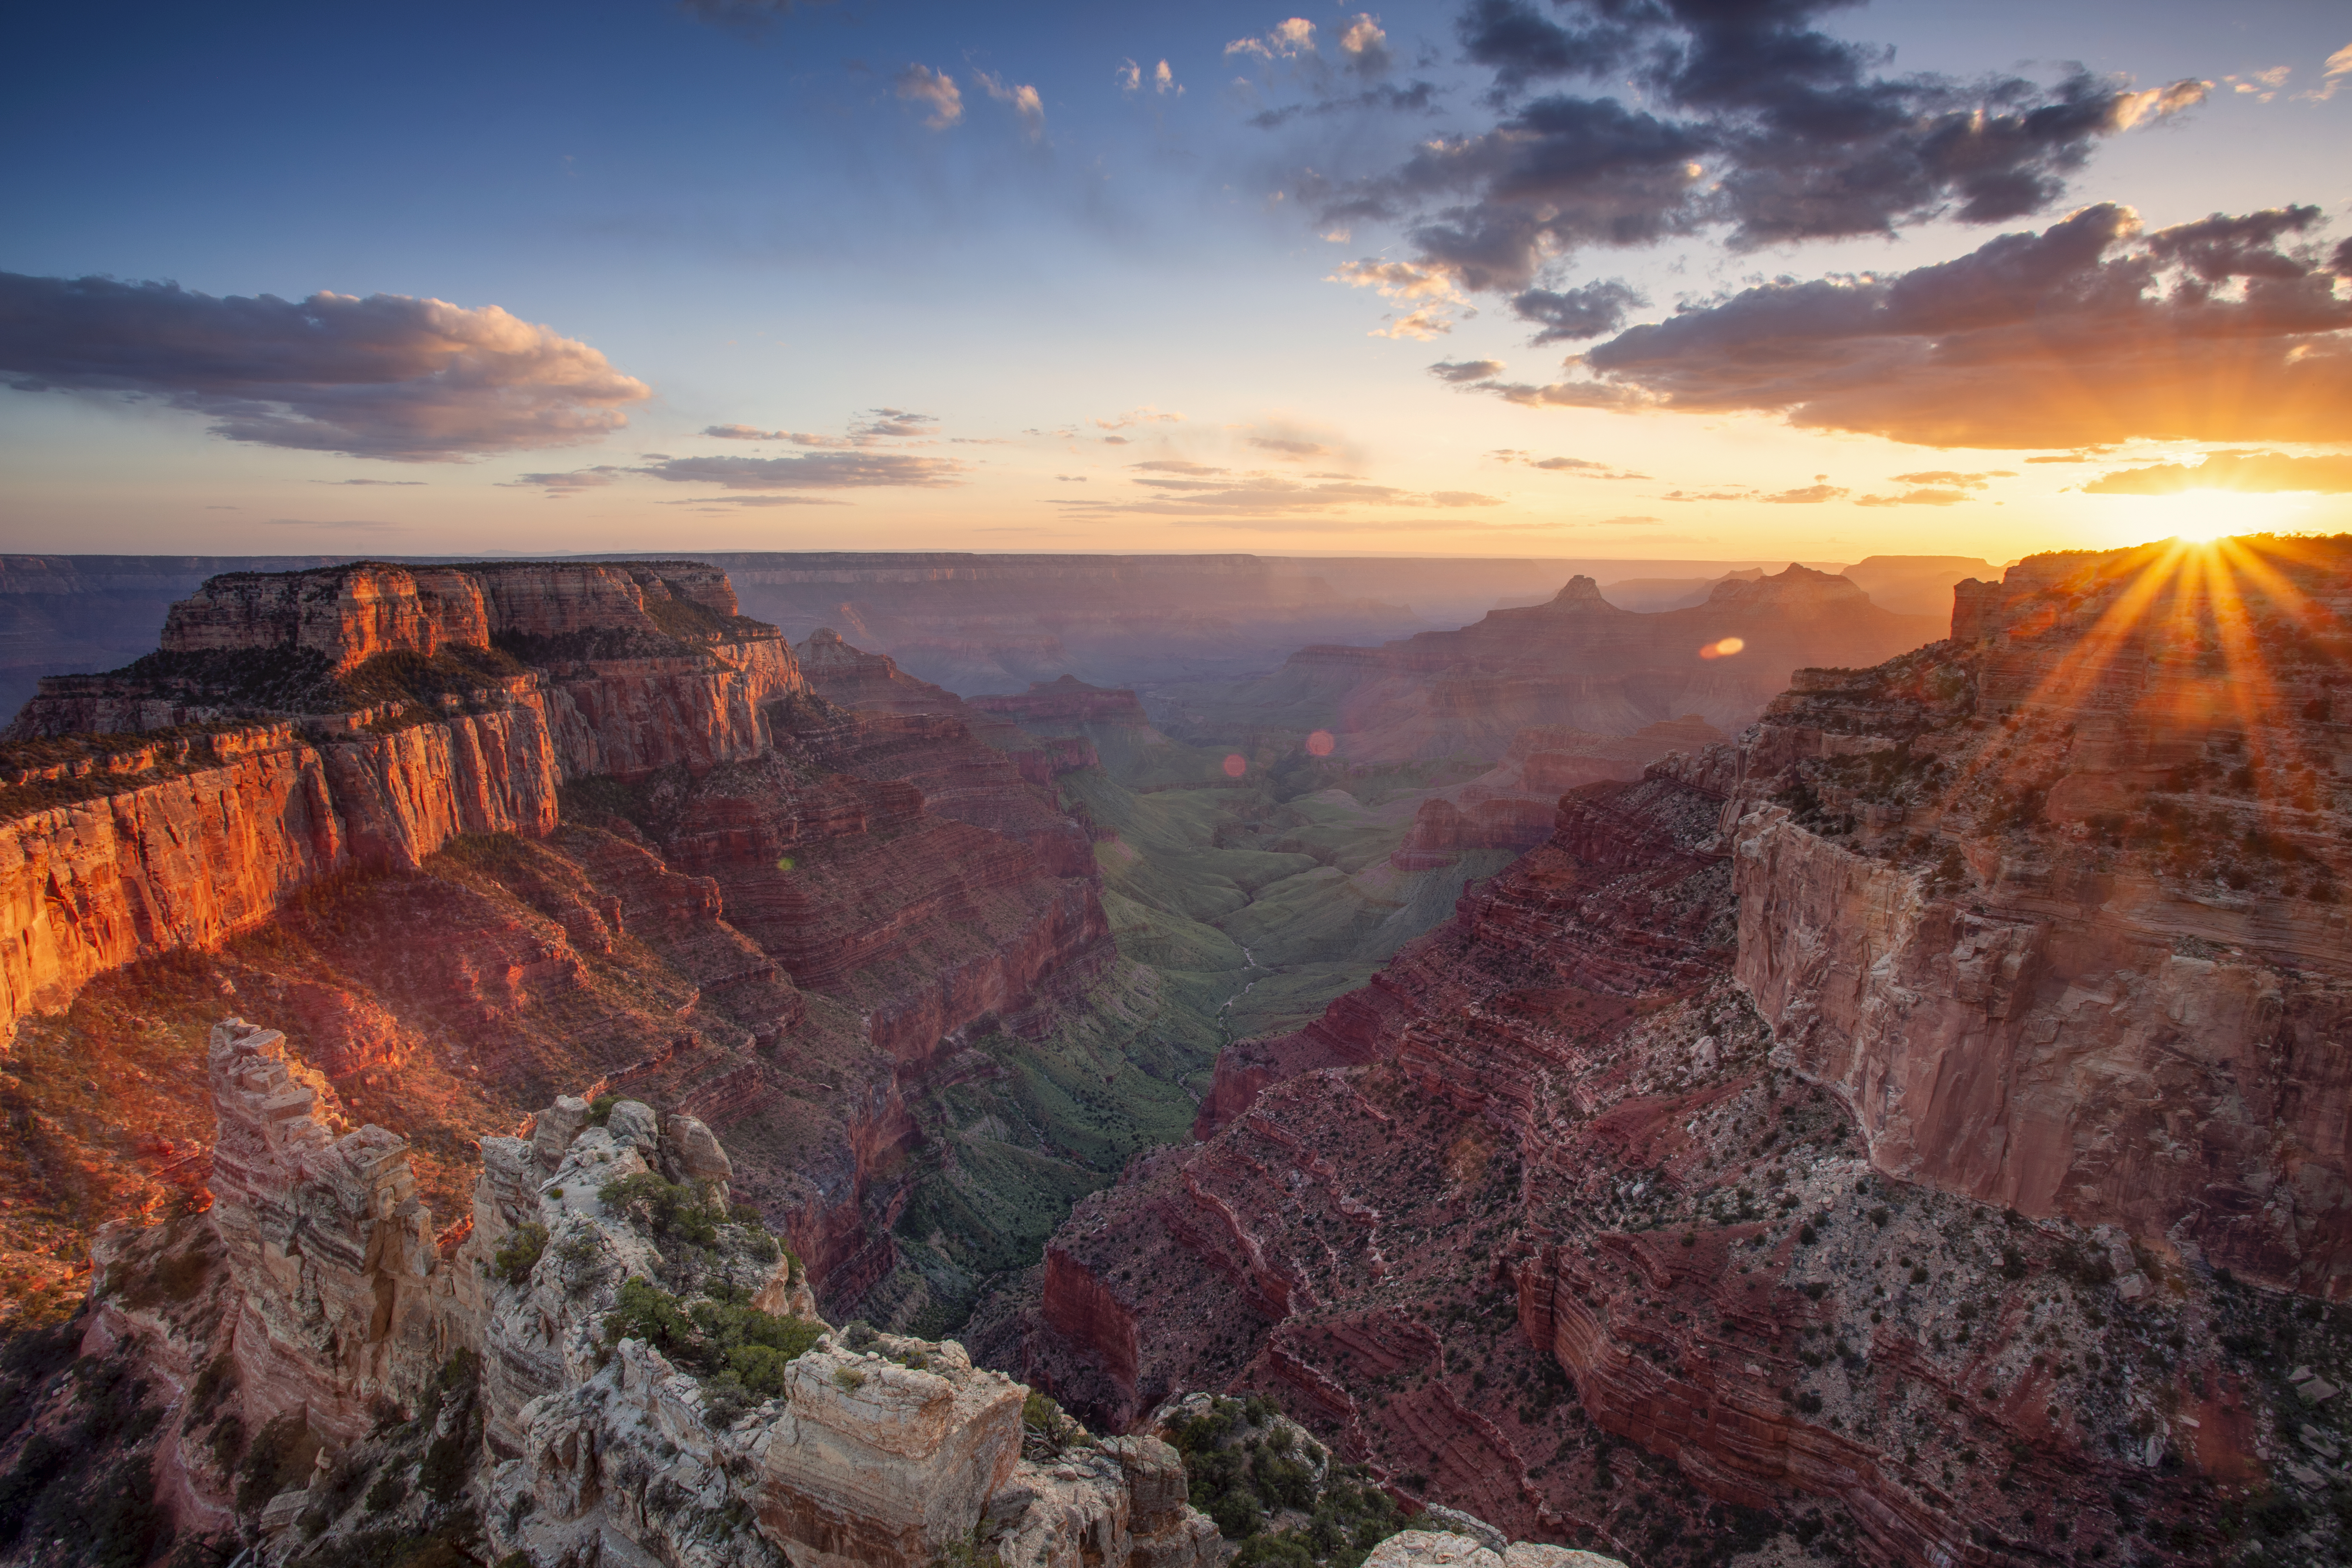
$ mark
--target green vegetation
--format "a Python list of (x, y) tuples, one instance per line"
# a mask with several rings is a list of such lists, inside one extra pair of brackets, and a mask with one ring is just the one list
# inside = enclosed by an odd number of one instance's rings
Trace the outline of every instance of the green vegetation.
[[(1386, 1494), (1360, 1467), (1338, 1467), (1314, 1440), (1283, 1419), (1271, 1403), (1254, 1395), (1244, 1401), (1219, 1398), (1181, 1423), (1171, 1439), (1185, 1465), (1192, 1504), (1217, 1523), (1223, 1535), (1243, 1542), (1235, 1563), (1285, 1568), (1358, 1568), (1374, 1546), (1404, 1527), (1406, 1521)], [(1287, 1516), (1294, 1521), (1280, 1530), (1267, 1529), (1268, 1516)]]
[(533, 1221), (518, 1226), (494, 1254), (491, 1266), (494, 1275), (510, 1284), (519, 1285), (526, 1283), (548, 1247), (549, 1231), (543, 1224)]
[(642, 1276), (623, 1282), (616, 1309), (605, 1320), (605, 1343), (612, 1348), (625, 1339), (640, 1339), (701, 1379), (715, 1416), (723, 1406), (728, 1420), (748, 1405), (781, 1394), (784, 1367), (813, 1346), (824, 1331), (814, 1321), (766, 1313), (744, 1303), (702, 1298), (685, 1302)]
[[(929, 1163), (896, 1226), (903, 1267), (860, 1304), (876, 1318), (928, 1338), (952, 1335), (995, 1278), (1037, 1263), (1046, 1239), (1080, 1197), (1109, 1184), (1137, 1153), (1188, 1138), (1220, 1050), (1234, 1038), (1297, 1027), (1318, 1016), (1331, 998), (1365, 982), (1400, 946), (1449, 916), (1466, 882), (1506, 867), (1509, 852), (1472, 852), (1444, 870), (1402, 873), (1388, 863), (1423, 792), (1478, 772), (1476, 765), (1425, 762), (1363, 772), (1307, 756), (1297, 741), (1257, 748), (1241, 783), (1223, 773), (1227, 747), (1187, 747), (1123, 725), (1088, 728), (1103, 765), (1061, 777), (1063, 806), (1108, 836), (1095, 846), (1118, 962), (1085, 997), (1063, 1004), (1045, 1034), (981, 1026), (969, 1043), (995, 1070), (963, 1074), (915, 1106)], [(635, 795), (615, 785), (587, 805), (626, 816)]]

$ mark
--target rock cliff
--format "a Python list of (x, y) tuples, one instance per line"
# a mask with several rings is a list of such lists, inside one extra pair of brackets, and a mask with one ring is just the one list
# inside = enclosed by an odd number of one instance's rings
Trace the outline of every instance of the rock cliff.
[[(438, 1541), (449, 1557), (533, 1565), (656, 1562), (682, 1568), (925, 1567), (955, 1549), (988, 1553), (1009, 1568), (1207, 1568), (1220, 1560), (1215, 1526), (1187, 1506), (1179, 1457), (1154, 1437), (1092, 1438), (1004, 1375), (975, 1368), (960, 1347), (818, 1321), (800, 1263), (726, 1195), (727, 1154), (699, 1122), (625, 1100), (600, 1107), (562, 1100), (541, 1114), (530, 1137), (486, 1139), (470, 1231), (435, 1248), (402, 1139), (372, 1125), (342, 1133), (286, 1061), (282, 1036), (231, 1019), (214, 1031), (211, 1072), (224, 1135), (211, 1212), (160, 1232), (110, 1231), (80, 1345), (89, 1363), (153, 1388), (156, 1413), (84, 1457), (153, 1472), (137, 1490), (150, 1543), (179, 1531), (273, 1564), (365, 1561), (393, 1542)], [(15, 1457), (78, 1408), (73, 1378), (40, 1389), (49, 1406)], [(41, 1478), (62, 1499), (82, 1493), (82, 1476)]]
[[(98, 1104), (80, 1066), (44, 1079), (45, 1064), (145, 1059), (159, 1019), (194, 1019), (239, 989), (285, 1019), (296, 1051), (384, 1125), (441, 1131), (419, 1168), (428, 1200), (447, 1209), (461, 1195), (446, 1141), (501, 1131), (548, 1095), (620, 1081), (707, 1118), (742, 1150), (741, 1194), (794, 1237), (827, 1301), (852, 1302), (898, 1265), (890, 1229), (907, 1198), (920, 1102), (976, 1021), (1033, 1029), (1090, 984), (1110, 958), (1088, 836), (1031, 767), (1020, 731), (893, 672), (834, 703), (813, 689), (774, 629), (738, 617), (723, 576), (694, 563), (425, 568), (370, 565), (219, 579), (173, 623), (172, 647), (118, 676), (68, 681), (19, 729), (89, 720), (98, 729), (9, 743), (0, 822), (0, 987), (22, 1049), (12, 1083), (55, 1143), (8, 1161), (40, 1207), (81, 1226), (165, 1206), (203, 1174), (210, 1108), (166, 1075), (133, 1077), (122, 1105)], [(878, 662), (837, 642), (819, 654), (826, 682)], [(890, 680), (939, 700), (889, 702)]]
[(2168, 550), (2024, 562), (1998, 587), (1963, 584), (1953, 639), (1868, 670), (1806, 670), (1739, 745), (1664, 758), (1640, 781), (1571, 790), (1547, 840), (1307, 1030), (1229, 1049), (1193, 1147), (1153, 1153), (1073, 1213), (1032, 1281), (984, 1309), (968, 1333), (982, 1353), (1115, 1426), (1177, 1387), (1260, 1391), (1406, 1494), (1468, 1508), (1513, 1534), (1587, 1541), (1639, 1563), (1701, 1561), (1693, 1537), (1880, 1563), (2263, 1562), (2273, 1550), (2335, 1551), (2340, 1384), (2352, 1323), (2339, 1308), (2342, 960), (2334, 890), (2344, 872), (2333, 687), (2346, 660), (2347, 557), (2336, 542), (2247, 542), (2186, 573)]

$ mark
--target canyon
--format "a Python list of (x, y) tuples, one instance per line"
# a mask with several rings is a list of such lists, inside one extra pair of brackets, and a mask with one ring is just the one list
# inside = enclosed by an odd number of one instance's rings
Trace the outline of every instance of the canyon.
[[(1548, 602), (1378, 648), (1308, 649), (1265, 681), (1096, 685), (1061, 668), (971, 697), (819, 619), (786, 638), (708, 560), (347, 564), (215, 575), (167, 611), (157, 648), (110, 675), (48, 677), (0, 746), (11, 1043), (0, 1073), (0, 1294), (16, 1331), (0, 1371), (8, 1518), (48, 1520), (90, 1477), (152, 1474), (152, 1505), (100, 1531), (174, 1529), (359, 1562), (392, 1530), (468, 1561), (912, 1562), (988, 1545), (1004, 1562), (1323, 1561), (1693, 1563), (2292, 1561), (2332, 1552), (2352, 1513), (2338, 1388), (2352, 1377), (2346, 1234), (2347, 698), (2352, 566), (2338, 541), (2036, 556), (1958, 589), (1941, 641), (1808, 568), (1714, 579), (1706, 606), (1633, 613), (1580, 580)], [(106, 1459), (68, 1482), (43, 1468), (73, 1433)], [(1360, 689), (1295, 679), (1318, 661), (1376, 670)], [(1952, 567), (1866, 563), (1896, 587)]]
[(1223, 1053), (1192, 1144), (1154, 1152), (1076, 1208), (1027, 1279), (982, 1305), (966, 1332), (976, 1352), (1113, 1427), (1179, 1387), (1260, 1391), (1407, 1498), (1467, 1508), (1507, 1533), (1592, 1545), (1642, 1563), (1749, 1562), (2325, 1561), (2346, 1519), (2341, 1400), (2352, 1329), (2341, 1301), (2343, 912), (2352, 761), (2339, 723), (2352, 561), (2342, 541), (2273, 541), (2028, 558), (1999, 583), (1962, 584), (1949, 638), (1868, 668), (1803, 670), (1742, 741), (1680, 752), (1565, 795), (1549, 837), (1307, 1028), (1239, 1043)]
[(1693, 714), (1725, 730), (1738, 730), (1755, 719), (1800, 667), (1871, 665), (1942, 635), (1942, 618), (1887, 612), (1847, 578), (1793, 565), (1772, 576), (1724, 577), (1696, 606), (1643, 613), (1612, 605), (1594, 578), (1580, 574), (1543, 604), (1499, 609), (1458, 630), (1425, 632), (1376, 647), (1321, 646), (1301, 648), (1273, 674), (1233, 683), (1192, 683), (1162, 689), (1162, 727), (1181, 737), (1223, 737), (1255, 726), (1329, 732), (1340, 755), (1360, 761), (1502, 755), (1519, 730), (1558, 724), (1607, 735), (1629, 734), (1645, 725)]

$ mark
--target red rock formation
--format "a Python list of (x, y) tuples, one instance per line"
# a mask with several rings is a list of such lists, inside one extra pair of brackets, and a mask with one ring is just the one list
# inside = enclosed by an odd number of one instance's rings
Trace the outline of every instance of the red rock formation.
[(621, 630), (675, 636), (679, 620), (670, 608), (686, 605), (719, 620), (737, 617), (735, 595), (722, 571), (695, 562), (613, 563), (562, 562), (410, 567), (372, 562), (297, 572), (225, 574), (172, 608), (159, 647), (167, 653), (292, 648), (318, 653), (340, 672), (385, 652), (413, 652), (429, 657), (449, 647), (487, 646), (503, 637), (556, 637), (583, 632)]
[(1965, 584), (1950, 648), (1885, 669), (1817, 678), (1774, 705), (1758, 750), (1795, 759), (1799, 783), (1740, 826), (1741, 978), (1811, 1075), (1836, 1086), (1855, 1108), (1880, 1170), (2034, 1214), (2119, 1225), (2150, 1246), (2190, 1248), (2250, 1277), (2339, 1299), (2352, 1292), (2352, 1069), (2330, 1046), (2352, 1021), (2352, 931), (2335, 890), (2351, 872), (2332, 727), (2305, 717), (2326, 710), (2326, 671), (2300, 655), (2305, 638), (2342, 637), (2352, 602), (2352, 558), (2326, 545), (2285, 550), (2262, 573), (2177, 578), (2164, 551), (2032, 558), (2000, 585)]
[[(2285, 584), (2243, 612), (2188, 594), (2150, 619), (2207, 628), (2205, 651), (2237, 647), (2242, 729), (2209, 728), (2181, 671), (2106, 636), (2145, 557), (2030, 563), (1990, 610), (1962, 608), (2000, 637), (1926, 649), (1875, 670), (1808, 673), (1747, 747), (1664, 760), (1639, 784), (1588, 786), (1564, 799), (1554, 835), (1307, 1031), (1229, 1049), (1194, 1148), (1155, 1154), (1076, 1209), (1031, 1289), (982, 1310), (971, 1342), (1114, 1425), (1179, 1386), (1268, 1390), (1398, 1487), (1468, 1508), (1512, 1532), (1608, 1539), (1638, 1562), (1720, 1503), (1758, 1510), (1873, 1562), (2213, 1561), (2234, 1510), (2272, 1484), (2315, 1496), (2326, 1479), (2280, 1450), (2322, 1389), (2263, 1347), (2279, 1322), (2333, 1319), (2251, 1289), (2215, 1265), (2326, 1295), (2341, 1289), (2344, 1092), (2328, 1039), (2345, 1027), (2342, 945), (2321, 942), (2341, 853), (2317, 757), (2336, 743), (2309, 656), (2352, 645), (2330, 616), (2352, 598), (2334, 546), (2280, 547), (2270, 567)], [(2168, 913), (2133, 879), (2184, 889), (2217, 874), (2268, 894), (2266, 910)], [(2151, 802), (2105, 814), (2072, 804), (2136, 767)], [(1621, 1438), (1646, 1454), (1638, 1498), (1610, 1466)], [(1561, 1373), (1576, 1391), (1567, 1415), (1545, 1380)]]

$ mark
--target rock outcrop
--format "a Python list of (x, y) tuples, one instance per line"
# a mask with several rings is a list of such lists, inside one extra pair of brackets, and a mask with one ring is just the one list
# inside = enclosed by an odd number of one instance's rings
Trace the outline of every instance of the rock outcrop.
[[(174, 612), (154, 667), (108, 677), (56, 678), (17, 720), (0, 772), (0, 1005), (8, 1019), (60, 1004), (94, 973), (179, 947), (206, 947), (264, 921), (296, 891), (346, 870), (412, 869), (459, 834), (551, 832), (562, 783), (591, 774), (635, 779), (673, 765), (698, 772), (759, 754), (772, 742), (761, 707), (803, 688), (789, 650), (772, 629), (736, 616), (723, 576), (699, 565), (408, 568), (362, 564), (309, 572), (225, 575)], [(383, 680), (270, 685), (253, 672), (279, 668), (340, 674), (380, 668)], [(483, 656), (415, 689), (415, 666), (462, 647)], [(496, 641), (548, 662), (527, 666), (494, 653)]]
[[(723, 1197), (724, 1152), (698, 1122), (630, 1101), (551, 1106), (527, 1138), (487, 1139), (470, 1232), (436, 1251), (401, 1140), (373, 1125), (336, 1136), (315, 1089), (289, 1070), (278, 1035), (231, 1019), (215, 1029), (211, 1072), (224, 1135), (205, 1242), (165, 1237), (211, 1283), (159, 1292), (186, 1304), (156, 1310), (154, 1243), (128, 1228), (110, 1233), (84, 1352), (167, 1384), (166, 1424), (194, 1436), (154, 1449), (158, 1498), (191, 1531), (254, 1545), (264, 1563), (344, 1562), (391, 1533), (420, 1540), (476, 1529), (471, 1552), (545, 1568), (586, 1562), (660, 1563), (682, 1568), (924, 1568), (958, 1547), (992, 1553), (1008, 1568), (1209, 1568), (1221, 1560), (1214, 1526), (1185, 1505), (1183, 1471), (1172, 1449), (1148, 1436), (1098, 1441), (1060, 1419), (1024, 1423), (1030, 1390), (974, 1365), (959, 1346), (817, 1322), (800, 1262)], [(270, 1462), (298, 1441), (319, 1458), (275, 1492), (232, 1480), (218, 1455), (257, 1431)]]

